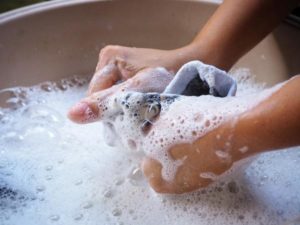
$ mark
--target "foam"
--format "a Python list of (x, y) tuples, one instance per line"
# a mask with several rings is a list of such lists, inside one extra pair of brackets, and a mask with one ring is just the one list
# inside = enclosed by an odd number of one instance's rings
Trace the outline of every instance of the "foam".
[[(103, 224), (199, 224), (203, 225), (214, 224), (280, 224), (287, 218), (292, 218), (298, 212), (296, 207), (299, 202), (299, 183), (293, 183), (292, 177), (297, 175), (292, 171), (300, 171), (299, 164), (300, 149), (278, 153), (263, 154), (262, 158), (258, 158), (247, 170), (240, 170), (239, 174), (231, 175), (218, 181), (210, 187), (191, 193), (178, 196), (157, 194), (150, 189), (141, 172), (139, 164), (143, 155), (135, 150), (131, 152), (125, 151), (124, 147), (110, 147), (106, 145), (103, 136), (103, 124), (97, 123), (80, 126), (68, 121), (65, 115), (70, 106), (83, 97), (87, 88), (87, 80), (78, 78), (64, 80), (58, 84), (47, 82), (42, 85), (29, 88), (14, 88), (5, 91), (12, 93), (14, 100), (13, 109), (0, 108), (0, 225), (21, 225), (60, 224), (67, 225), (82, 224), (86, 225)], [(288, 200), (289, 204), (281, 202), (281, 207), (273, 209), (272, 201), (276, 201), (276, 205), (280, 206), (280, 199), (293, 196), (293, 201)], [(285, 189), (276, 192), (275, 188), (283, 187), (287, 181), (292, 182), (289, 187), (292, 191)], [(249, 84), (249, 92), (256, 92), (262, 90), (255, 85)], [(275, 199), (270, 195), (265, 206), (265, 199), (271, 189)], [(239, 83), (239, 87), (246, 88), (248, 84)], [(260, 177), (267, 177), (262, 185)], [(196, 120), (202, 121), (202, 117), (196, 116)], [(137, 146), (141, 144), (133, 138)], [(284, 171), (279, 165), (284, 164)], [(274, 161), (277, 167), (273, 169)]]
[[(226, 120), (234, 120), (236, 116), (257, 105), (268, 97), (278, 89), (280, 85), (273, 88), (262, 91), (258, 95), (257, 92), (263, 88), (260, 84), (249, 89), (249, 82), (246, 76), (247, 72), (243, 70), (240, 74), (239, 80), (247, 80), (247, 82), (241, 82), (239, 88), (244, 91), (239, 93), (234, 97), (219, 98), (209, 95), (203, 95), (198, 97), (188, 96), (181, 96), (169, 94), (126, 92), (117, 93), (109, 98), (104, 102), (99, 103), (100, 110), (103, 111), (101, 120), (105, 122), (107, 130), (107, 137), (109, 144), (114, 145), (110, 140), (120, 141), (122, 146), (124, 146), (128, 149), (133, 149), (140, 152), (144, 152), (147, 156), (157, 160), (163, 165), (162, 172), (164, 180), (170, 180), (174, 179), (177, 169), (182, 163), (182, 160), (174, 161), (169, 155), (168, 150), (174, 145), (180, 143), (191, 143), (217, 127)], [(216, 155), (223, 160), (231, 161), (231, 157), (228, 152), (221, 150), (216, 150)]]

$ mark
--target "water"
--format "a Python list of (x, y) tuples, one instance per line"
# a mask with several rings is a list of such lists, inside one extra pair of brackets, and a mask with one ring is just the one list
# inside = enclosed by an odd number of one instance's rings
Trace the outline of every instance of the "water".
[[(140, 155), (117, 148), (107, 146), (103, 138), (103, 128), (101, 123), (97, 123), (80, 126), (69, 121), (66, 117), (67, 109), (85, 95), (87, 87), (87, 80), (80, 78), (72, 78), (56, 84), (48, 82), (31, 88), (16, 88), (4, 91), (9, 95), (9, 108), (0, 108), (0, 225), (80, 224), (89, 225), (106, 224), (201, 224), (280, 224), (297, 219), (300, 212), (300, 182), (295, 178), (299, 177), (300, 165), (300, 150), (296, 149), (264, 154), (254, 160), (247, 169), (242, 169), (219, 181), (210, 187), (191, 193), (178, 196), (170, 195), (160, 195), (151, 190), (142, 175), (139, 167)], [(238, 90), (239, 95), (264, 89), (259, 85), (253, 85), (248, 79), (239, 77), (242, 89)], [(210, 173), (203, 176), (212, 176)]]

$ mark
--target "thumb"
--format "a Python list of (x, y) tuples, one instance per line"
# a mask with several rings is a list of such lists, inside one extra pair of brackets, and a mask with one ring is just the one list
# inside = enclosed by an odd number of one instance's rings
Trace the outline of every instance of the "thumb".
[(68, 118), (74, 122), (82, 124), (87, 123), (89, 123), (95, 121), (99, 118), (99, 108), (97, 102), (93, 101), (91, 98), (88, 98), (84, 99), (79, 102), (70, 109), (68, 113)]
[(81, 124), (84, 124), (93, 122), (101, 119), (103, 115), (103, 113), (106, 109), (104, 104), (103, 104), (106, 98), (108, 101), (108, 97), (114, 92), (115, 87), (113, 87), (102, 91), (98, 92), (91, 95), (90, 96), (83, 99), (76, 104), (72, 107), (71, 108), (68, 113), (68, 118), (74, 122)]

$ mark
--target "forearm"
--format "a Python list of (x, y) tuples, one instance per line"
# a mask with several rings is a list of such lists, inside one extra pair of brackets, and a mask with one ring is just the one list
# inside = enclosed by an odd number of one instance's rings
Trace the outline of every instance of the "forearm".
[(202, 29), (191, 44), (183, 48), (182, 51), (188, 60), (197, 59), (220, 68), (227, 70), (243, 55), (252, 48), (277, 26), (280, 22), (293, 6), (295, 6), (298, 0), (289, 0), (285, 1), (279, 0), (225, 0)]
[[(289, 81), (267, 99), (252, 110), (246, 113), (241, 115), (233, 129), (233, 134), (231, 140), (233, 154), (237, 160), (244, 158), (250, 155), (266, 151), (290, 147), (300, 145), (300, 100), (299, 96), (300, 76), (298, 75)], [(239, 151), (244, 148), (248, 152)]]

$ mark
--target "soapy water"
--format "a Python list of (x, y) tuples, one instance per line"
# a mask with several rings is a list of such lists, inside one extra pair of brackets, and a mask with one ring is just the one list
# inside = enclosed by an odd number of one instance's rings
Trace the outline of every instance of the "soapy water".
[[(234, 121), (236, 116), (257, 105), (268, 97), (284, 84), (280, 84), (270, 89), (262, 91), (258, 94), (248, 93), (233, 97), (229, 96), (225, 98), (217, 97), (212, 95), (188, 96), (174, 94), (158, 93), (145, 93), (125, 91), (116, 93), (111, 96), (107, 97), (105, 101), (98, 97), (98, 106), (100, 113), (100, 119), (104, 122), (105, 128), (106, 139), (110, 145), (114, 146), (118, 143), (127, 149), (131, 149), (145, 154), (146, 156), (159, 161), (162, 165), (162, 177), (168, 181), (173, 181), (178, 168), (182, 165), (184, 158), (174, 160), (169, 153), (169, 149), (176, 144), (191, 143), (200, 138), (210, 131), (217, 127), (226, 120)], [(231, 155), (224, 149), (215, 151), (216, 155), (223, 161), (230, 162)], [(96, 116), (90, 109), (85, 114), (82, 122), (86, 122), (95, 120)], [(187, 65), (186, 70), (193, 68), (191, 64)], [(230, 145), (229, 139), (226, 144)], [(245, 150), (246, 146), (241, 150)]]
[[(10, 96), (7, 104), (8, 108), (0, 108), (0, 224), (6, 225), (65, 224), (173, 224), (281, 224), (296, 220), (299, 214), (300, 196), (298, 192), (300, 185), (298, 180), (300, 153), (299, 149), (287, 150), (264, 154), (254, 160), (248, 168), (240, 170), (223, 178), (207, 188), (179, 196), (157, 194), (150, 189), (144, 178), (139, 165), (142, 155), (137, 151), (129, 152), (119, 147), (111, 147), (105, 144), (103, 123), (96, 123), (80, 126), (69, 121), (66, 117), (68, 108), (84, 96), (87, 88), (87, 78), (71, 78), (55, 84), (49, 82), (29, 88), (15, 88), (4, 90), (0, 93)], [(264, 87), (253, 83), (245, 71), (237, 71), (238, 86), (237, 96), (260, 92)], [(201, 176), (214, 176), (206, 173)], [(244, 147), (241, 151), (246, 151)]]

